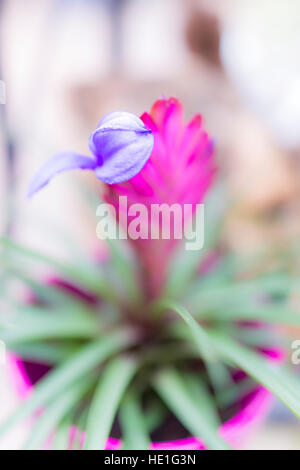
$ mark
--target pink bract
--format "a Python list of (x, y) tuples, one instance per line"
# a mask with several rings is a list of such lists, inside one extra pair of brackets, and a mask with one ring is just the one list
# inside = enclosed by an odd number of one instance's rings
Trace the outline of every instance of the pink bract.
[[(175, 98), (157, 100), (149, 113), (144, 113), (141, 118), (147, 128), (153, 132), (154, 144), (152, 154), (142, 170), (137, 175), (127, 182), (106, 187), (106, 200), (118, 209), (117, 213), (123, 208), (119, 206), (119, 196), (127, 196), (127, 203), (128, 207), (133, 204), (140, 203), (147, 207), (149, 215), (152, 204), (159, 204), (178, 205), (191, 204), (194, 213), (198, 204), (202, 203), (204, 197), (212, 182), (216, 170), (213, 155), (214, 147), (212, 141), (203, 127), (201, 115), (197, 115), (187, 124), (185, 124), (182, 104)], [(144, 272), (148, 291), (154, 297), (161, 289), (165, 280), (168, 263), (178, 241), (172, 237), (168, 240), (162, 239), (144, 239), (132, 240)], [(127, 213), (128, 225), (123, 227), (126, 231), (131, 218)], [(182, 219), (182, 225), (188, 221)], [(150, 227), (150, 219), (146, 225)]]

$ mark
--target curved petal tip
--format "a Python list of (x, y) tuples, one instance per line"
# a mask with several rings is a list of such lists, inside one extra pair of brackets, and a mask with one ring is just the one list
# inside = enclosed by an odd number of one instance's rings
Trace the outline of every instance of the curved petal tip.
[(95, 169), (96, 165), (96, 159), (86, 156), (85, 156), (70, 152), (66, 152), (56, 155), (48, 160), (40, 169), (36, 174), (30, 183), (27, 194), (27, 197), (30, 198), (37, 192), (47, 185), (56, 175), (62, 172), (75, 169), (87, 169), (91, 170)]

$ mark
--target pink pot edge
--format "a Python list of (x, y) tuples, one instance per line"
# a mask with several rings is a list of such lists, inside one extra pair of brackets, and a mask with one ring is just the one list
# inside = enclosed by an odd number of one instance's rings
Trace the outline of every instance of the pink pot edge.
[[(268, 413), (272, 403), (273, 394), (262, 386), (258, 386), (251, 399), (243, 408), (243, 409), (219, 428), (219, 433), (230, 446), (235, 449), (239, 449), (243, 448), (246, 442), (261, 424)], [(7, 362), (11, 378), (20, 400), (22, 400), (29, 396), (33, 389), (22, 363), (18, 357), (12, 354), (9, 354)], [(201, 440), (194, 437), (185, 438), (185, 439), (152, 443), (151, 450), (205, 450), (205, 445)], [(114, 438), (108, 438), (106, 445), (106, 450), (120, 450), (122, 446), (122, 442)], [(70, 428), (70, 445), (77, 435), (77, 431), (75, 427)], [(81, 440), (83, 445), (84, 439), (84, 433), (82, 433)]]

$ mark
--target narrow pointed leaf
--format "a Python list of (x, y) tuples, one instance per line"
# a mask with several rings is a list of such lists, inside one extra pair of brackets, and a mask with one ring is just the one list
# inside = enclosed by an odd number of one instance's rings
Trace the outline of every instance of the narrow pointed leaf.
[(269, 361), (257, 353), (240, 345), (233, 340), (219, 332), (210, 332), (209, 335), (218, 353), (228, 362), (243, 370), (257, 381), (268, 389), (284, 403), (295, 414), (300, 418), (300, 381), (286, 371), (279, 368), (278, 364), (273, 364)]
[(203, 440), (207, 447), (213, 450), (225, 450), (229, 448), (228, 444), (224, 442), (218, 432), (218, 428), (211, 420), (207, 412), (207, 400), (201, 401), (201, 395), (197, 401), (194, 397), (194, 390), (191, 394), (182, 378), (174, 369), (166, 369), (159, 374), (155, 379), (154, 384), (156, 390), (166, 404), (184, 426), (190, 431), (192, 435), (196, 436)]
[(232, 321), (259, 321), (272, 324), (292, 326), (300, 326), (300, 314), (287, 309), (286, 305), (282, 306), (274, 305), (243, 305), (238, 307), (229, 307), (231, 306), (216, 309), (201, 313), (196, 317), (201, 318), (207, 318), (214, 320), (225, 322)]
[(102, 373), (91, 406), (88, 418), (86, 440), (84, 446), (84, 450), (99, 450), (104, 449), (106, 441), (109, 435), (113, 421), (123, 394), (136, 371), (137, 365), (133, 359), (125, 358), (120, 357), (113, 360), (108, 364)]
[(40, 383), (36, 385), (33, 395), (23, 403), (12, 416), (0, 426), (0, 436), (9, 430), (19, 422), (29, 416), (51, 400), (53, 399), (67, 387), (82, 377), (87, 376), (89, 372), (99, 365), (113, 354), (132, 344), (135, 338), (131, 331), (123, 330), (111, 334), (100, 340), (90, 344), (84, 347), (71, 358), (46, 376)]
[(90, 315), (86, 315), (82, 312), (74, 310), (67, 312), (48, 312), (43, 309), (32, 307), (20, 307), (18, 312), (12, 318), (12, 327), (1, 330), (1, 336), (3, 341), (10, 345), (18, 344), (31, 341), (67, 338), (75, 339), (82, 338), (92, 338), (100, 335), (101, 329), (98, 323), (97, 318)]
[(73, 408), (80, 400), (90, 387), (94, 381), (94, 377), (93, 380), (87, 380), (74, 384), (65, 391), (46, 407), (42, 414), (33, 425), (33, 429), (30, 436), (24, 446), (24, 450), (39, 450), (56, 426)]
[(145, 421), (141, 407), (137, 396), (133, 392), (129, 391), (123, 400), (120, 407), (120, 421), (123, 435), (124, 449), (129, 450), (145, 450), (149, 449), (150, 443), (150, 438), (147, 433)]

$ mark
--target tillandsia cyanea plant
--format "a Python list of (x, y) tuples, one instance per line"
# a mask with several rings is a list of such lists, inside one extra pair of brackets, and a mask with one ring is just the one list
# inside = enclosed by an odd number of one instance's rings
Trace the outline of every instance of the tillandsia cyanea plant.
[[(221, 216), (216, 208), (223, 198), (223, 194), (212, 192), (215, 174), (214, 148), (198, 114), (186, 126), (181, 103), (173, 98), (157, 100), (150, 113), (138, 118), (126, 112), (113, 113), (104, 118), (90, 138), (91, 158), (66, 152), (49, 161), (34, 178), (29, 190), (30, 196), (43, 187), (59, 172), (77, 168), (90, 169), (105, 183), (104, 199), (118, 210), (118, 221), (126, 234), (134, 217), (129, 208), (138, 203), (149, 209), (154, 204), (191, 205), (190, 218), (195, 217), (198, 203), (206, 202), (204, 249), (189, 252), (178, 239), (137, 237), (128, 241), (107, 239), (111, 256), (101, 261), (84, 259), (67, 265), (8, 240), (2, 240), (8, 275), (15, 276), (29, 287), (32, 295), (30, 304), (15, 305), (7, 327), (1, 326), (0, 335), (33, 385), (32, 392), (11, 417), (0, 426), (0, 437), (22, 420), (31, 419), (30, 434), (24, 448), (37, 449), (47, 444), (47, 448), (120, 449), (139, 449), (156, 448), (225, 449), (238, 446), (241, 435), (263, 414), (270, 395), (274, 394), (300, 417), (300, 389), (297, 379), (281, 365), (283, 353), (277, 334), (279, 325), (300, 325), (300, 317), (288, 307), (289, 293), (299, 287), (299, 280), (281, 272), (263, 273), (232, 253), (221, 242), (219, 222)], [(24, 273), (21, 258), (45, 264), (57, 275), (47, 282), (36, 280), (31, 271)], [(148, 226), (152, 223), (147, 210), (140, 221)], [(120, 196), (128, 198), (126, 207), (121, 202)], [(189, 222), (181, 218), (179, 226)]]

